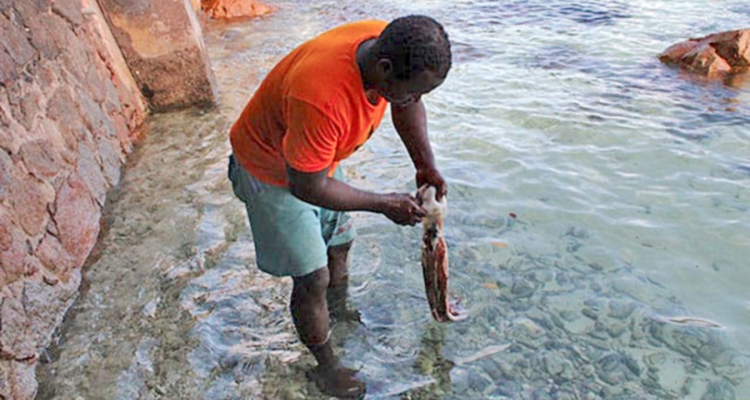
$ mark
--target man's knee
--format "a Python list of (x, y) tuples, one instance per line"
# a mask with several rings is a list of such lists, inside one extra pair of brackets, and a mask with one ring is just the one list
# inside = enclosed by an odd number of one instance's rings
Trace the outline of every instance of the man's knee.
[(330, 274), (328, 268), (320, 268), (313, 273), (300, 277), (294, 277), (294, 290), (298, 292), (302, 295), (315, 296), (324, 296), (330, 282)]

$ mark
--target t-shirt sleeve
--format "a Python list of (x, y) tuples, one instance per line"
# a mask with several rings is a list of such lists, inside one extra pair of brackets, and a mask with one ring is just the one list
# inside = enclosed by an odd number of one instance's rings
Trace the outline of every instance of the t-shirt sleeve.
[(296, 170), (303, 172), (319, 172), (329, 167), (334, 161), (341, 130), (329, 117), (316, 107), (304, 101), (296, 99), (289, 99), (286, 112), (286, 130), (282, 143), (283, 153), (286, 163)]

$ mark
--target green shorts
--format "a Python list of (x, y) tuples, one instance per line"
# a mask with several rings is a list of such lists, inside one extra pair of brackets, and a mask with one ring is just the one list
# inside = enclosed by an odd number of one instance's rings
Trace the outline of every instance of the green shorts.
[[(329, 210), (303, 202), (291, 194), (288, 188), (264, 184), (250, 174), (230, 156), (228, 172), (235, 195), (245, 203), (256, 251), (257, 264), (261, 270), (275, 276), (289, 276), (298, 277), (307, 275), (327, 265), (327, 250), (329, 246), (339, 246), (353, 241), (356, 235), (351, 219), (346, 213)], [(343, 180), (343, 175), (339, 167), (334, 174), (334, 179)]]

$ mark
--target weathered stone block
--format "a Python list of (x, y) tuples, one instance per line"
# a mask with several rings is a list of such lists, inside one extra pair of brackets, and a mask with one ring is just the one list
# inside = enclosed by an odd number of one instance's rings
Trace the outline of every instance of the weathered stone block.
[(29, 172), (41, 180), (54, 177), (59, 173), (64, 165), (64, 163), (59, 153), (61, 149), (57, 149), (53, 142), (45, 139), (40, 139), (27, 142), (22, 145), (20, 149), (20, 156)]
[(18, 74), (16, 66), (13, 60), (10, 55), (3, 51), (0, 51), (0, 86), (7, 85), (11, 82), (18, 78)]
[(37, 352), (50, 344), (55, 327), (60, 324), (65, 313), (72, 303), (77, 293), (78, 282), (74, 279), (67, 282), (59, 281), (55, 284), (49, 284), (43, 281), (39, 274), (33, 279), (27, 279), (24, 283), (22, 301), (27, 321), (28, 330), (30, 335), (27, 339)]
[(79, 109), (79, 113), (84, 122), (87, 129), (93, 132), (101, 132), (110, 137), (114, 137), (116, 133), (109, 119), (105, 114), (99, 104), (87, 93), (79, 90), (77, 94), (76, 103)]
[[(56, 19), (58, 27), (53, 31), (56, 32), (57, 45), (65, 50), (58, 59), (65, 69), (75, 77), (78, 82), (85, 84), (89, 79), (88, 73), (92, 67), (92, 53), (91, 48), (87, 47), (86, 42), (77, 36), (62, 19)], [(86, 87), (86, 90), (97, 91), (101, 88), (95, 87)]]
[(9, 361), (5, 362), (0, 362), (0, 397), (7, 399), (22, 400), (30, 400), (35, 398), (37, 393), (38, 387), (35, 377), (35, 363), (23, 361)]
[(13, 398), (11, 391), (10, 382), (13, 377), (11, 369), (11, 362), (0, 362), (0, 398), (7, 399)]
[(102, 137), (99, 141), (98, 151), (101, 158), (102, 165), (102, 169), (109, 185), (112, 187), (116, 186), (119, 182), (121, 173), (121, 168), (123, 160), (121, 158), (121, 154), (115, 147), (111, 141)]
[(39, 17), (28, 21), (28, 27), (31, 32), (31, 41), (33, 45), (39, 52), (41, 57), (48, 59), (55, 59), (61, 52), (61, 51), (50, 28), (55, 24), (53, 20), (60, 17), (52, 15), (40, 15)]
[(60, 189), (55, 204), (56, 211), (53, 217), (59, 232), (59, 239), (66, 252), (73, 256), (76, 265), (82, 265), (95, 244), (99, 231), (99, 220), (102, 212), (84, 183), (77, 173), (70, 175), (66, 184)]
[[(102, 106), (105, 114), (111, 117), (113, 115), (122, 112), (122, 102), (117, 89), (115, 85), (111, 79), (106, 79), (103, 81), (104, 87), (104, 94), (105, 98)], [(96, 63), (103, 63), (102, 67), (106, 69), (108, 67), (99, 59)]]
[(10, 187), (12, 180), (12, 174), (14, 167), (12, 160), (6, 151), (0, 149), (0, 203), (3, 203), (5, 199), (7, 199), (10, 193)]
[(2, 242), (0, 252), (0, 269), (4, 274), (4, 284), (12, 283), (20, 279), (24, 275), (26, 262), (27, 254), (24, 244), (24, 237), (21, 231), (20, 227), (16, 226), (14, 220), (8, 212), (0, 211), (0, 215), (3, 219), (0, 223), (0, 239)]
[(52, 89), (58, 87), (60, 82), (59, 67), (55, 62), (48, 60), (40, 60), (35, 76), (39, 86), (45, 89), (45, 98), (49, 98), (52, 93)]
[(26, 0), (22, 1), (17, 1), (12, 4), (20, 16), (23, 23), (29, 19), (35, 18), (40, 14), (44, 13), (49, 10), (49, 0)]
[(79, 138), (79, 133), (83, 128), (77, 108), (68, 88), (64, 87), (56, 91), (48, 102), (47, 115), (50, 119), (58, 123), (59, 130), (64, 139), (67, 149), (73, 152), (77, 152), (77, 146)]
[(106, 198), (107, 184), (101, 168), (95, 157), (88, 143), (81, 141), (78, 146), (79, 154), (76, 171), (98, 204), (103, 207)]
[(51, 148), (48, 150), (58, 154), (60, 163), (59, 166), (60, 171), (53, 176), (58, 176), (60, 172), (67, 171), (71, 169), (69, 166), (74, 165), (78, 155), (74, 153), (70, 150), (76, 146), (74, 136), (69, 139), (75, 143), (68, 143), (68, 141), (61, 131), (58, 124), (50, 119), (45, 118), (40, 120), (36, 135), (37, 137), (41, 137), (48, 141)]
[(17, 68), (25, 66), (29, 62), (36, 56), (36, 51), (31, 45), (23, 29), (19, 29), (14, 23), (4, 16), (0, 14), (0, 35), (3, 39), (0, 43), (0, 48), (9, 54), (15, 63)]
[(13, 118), (21, 124), (27, 131), (32, 129), (35, 118), (39, 109), (39, 100), (42, 94), (40, 89), (33, 82), (29, 83), (22, 79), (15, 81), (15, 84), (10, 85), (7, 91), (10, 108)]
[(83, 17), (81, 9), (81, 2), (78, 0), (55, 0), (52, 4), (52, 11), (64, 18), (70, 23), (75, 26), (81, 25), (83, 22)]
[(0, 252), (8, 251), (11, 247), (14, 240), (10, 214), (0, 211)]
[(38, 179), (31, 175), (16, 172), (10, 186), (10, 198), (12, 207), (17, 213), (17, 217), (20, 224), (26, 233), (32, 236), (36, 235), (44, 231), (48, 218), (47, 205), (54, 200), (54, 189), (47, 183)]
[(133, 142), (136, 138), (135, 136), (135, 132), (130, 129), (130, 124), (123, 115), (114, 115), (115, 125), (117, 133), (117, 138), (119, 141), (121, 146), (120, 148), (123, 153), (131, 153), (133, 146)]
[(2, 325), (0, 325), (0, 353), (7, 359), (11, 359), (19, 361), (33, 359), (37, 354), (37, 350), (33, 343), (26, 339), (29, 333), (28, 326), (28, 322), (22, 301), (24, 282), (18, 281), (6, 286), (3, 290), (3, 300), (0, 304), (0, 321), (2, 321)]
[(77, 266), (76, 261), (64, 248), (62, 244), (55, 235), (48, 233), (37, 248), (34, 255), (41, 261), (45, 268), (54, 273), (56, 277), (65, 282), (69, 281), (72, 273)]

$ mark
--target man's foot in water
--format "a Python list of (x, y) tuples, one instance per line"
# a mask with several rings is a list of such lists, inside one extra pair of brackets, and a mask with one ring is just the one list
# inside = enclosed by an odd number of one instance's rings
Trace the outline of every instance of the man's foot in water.
[(328, 395), (343, 399), (363, 399), (366, 392), (366, 388), (365, 384), (356, 378), (357, 371), (346, 368), (323, 368), (319, 366), (307, 372), (308, 378), (314, 382), (322, 392)]

